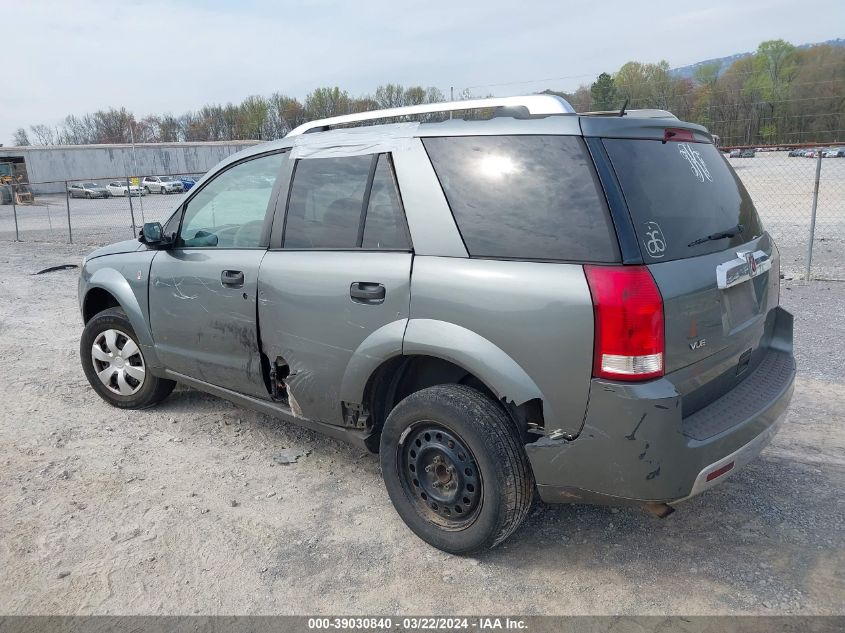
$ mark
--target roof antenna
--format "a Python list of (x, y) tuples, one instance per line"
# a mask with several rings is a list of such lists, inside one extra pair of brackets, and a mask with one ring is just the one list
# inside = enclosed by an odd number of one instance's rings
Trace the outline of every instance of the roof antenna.
[(620, 111), (619, 112), (619, 117), (621, 117), (625, 116), (625, 111), (628, 104), (629, 100), (627, 97)]

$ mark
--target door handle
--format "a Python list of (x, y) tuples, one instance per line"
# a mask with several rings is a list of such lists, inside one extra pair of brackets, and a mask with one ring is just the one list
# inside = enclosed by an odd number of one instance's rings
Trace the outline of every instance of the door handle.
[(224, 270), (221, 274), (221, 282), (223, 286), (232, 287), (243, 287), (245, 278), (243, 271), (229, 270)]
[(385, 287), (382, 284), (370, 282), (353, 282), (350, 288), (350, 297), (356, 302), (371, 305), (379, 304), (383, 303), (386, 295)]

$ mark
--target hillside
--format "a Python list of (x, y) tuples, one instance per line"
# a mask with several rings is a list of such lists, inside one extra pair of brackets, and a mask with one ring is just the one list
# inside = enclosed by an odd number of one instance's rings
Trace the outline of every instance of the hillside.
[[(688, 79), (693, 77), (697, 68), (715, 63), (719, 63), (719, 75), (723, 74), (734, 62), (752, 56), (755, 52), (743, 52), (723, 57), (706, 60), (692, 64), (672, 69), (670, 72), (671, 76), (681, 79)], [(798, 49), (805, 49), (813, 46), (825, 44), (830, 46), (845, 47), (845, 39), (841, 38), (836, 38), (824, 42), (814, 43), (809, 43), (797, 46)]]

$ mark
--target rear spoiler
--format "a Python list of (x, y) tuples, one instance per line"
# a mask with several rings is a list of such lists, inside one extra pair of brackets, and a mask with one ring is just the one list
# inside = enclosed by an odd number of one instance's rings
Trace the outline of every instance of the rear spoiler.
[[(676, 116), (669, 111), (658, 109), (634, 109), (632, 110), (624, 110), (621, 117), (636, 118), (664, 118), (678, 120)], [(594, 111), (578, 113), (579, 116), (602, 117), (620, 117), (620, 110), (614, 110), (612, 111)]]
[[(583, 137), (593, 137), (666, 140), (675, 134), (667, 134), (667, 130), (674, 132), (683, 131), (688, 132), (689, 139), (683, 139), (694, 142), (713, 143), (713, 138), (709, 131), (703, 126), (679, 120), (672, 114), (662, 110), (634, 110), (625, 112), (625, 116), (620, 117), (618, 111), (613, 116), (602, 114), (598, 115), (584, 114), (578, 115)], [(639, 115), (633, 113), (644, 113)]]

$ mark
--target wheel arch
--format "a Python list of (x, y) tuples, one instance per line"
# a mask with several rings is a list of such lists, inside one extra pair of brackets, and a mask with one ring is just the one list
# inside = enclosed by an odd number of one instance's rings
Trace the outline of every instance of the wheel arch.
[(116, 270), (111, 268), (101, 268), (93, 272), (88, 281), (81, 303), (83, 320), (86, 325), (95, 315), (103, 310), (114, 307), (119, 307), (124, 311), (138, 339), (138, 343), (142, 346), (147, 365), (151, 367), (160, 366), (154, 348), (154, 344), (145, 313), (130, 285), (124, 276)]
[[(437, 384), (464, 384), (478, 389), (505, 408), (517, 424), (524, 441), (529, 441), (528, 428), (543, 429), (543, 401), (541, 392), (535, 383), (513, 359), (490, 341), (463, 327), (443, 321), (407, 319), (401, 346), (386, 344), (387, 332), (377, 331), (378, 337), (382, 344), (367, 346), (366, 351), (356, 351), (344, 377), (341, 395), (344, 403), (360, 403), (369, 414), (374, 433), (370, 448), (377, 446), (380, 428), (390, 410), (407, 395)], [(395, 325), (390, 339), (395, 339), (399, 326)], [(378, 350), (389, 353), (372, 353)]]

